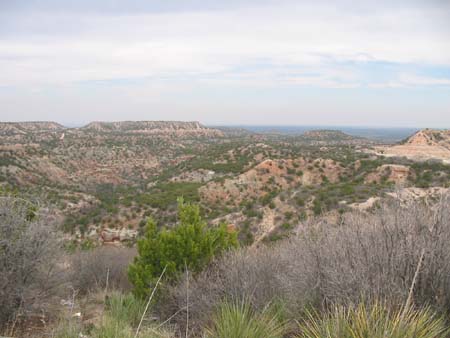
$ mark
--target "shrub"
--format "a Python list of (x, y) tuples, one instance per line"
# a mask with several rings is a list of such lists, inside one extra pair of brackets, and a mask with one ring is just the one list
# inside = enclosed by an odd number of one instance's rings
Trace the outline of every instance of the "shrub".
[(179, 206), (178, 215), (180, 223), (172, 229), (158, 230), (155, 223), (151, 220), (148, 222), (144, 238), (138, 241), (138, 255), (129, 269), (129, 277), (134, 287), (134, 294), (140, 297), (145, 297), (151, 291), (151, 287), (166, 268), (165, 280), (174, 281), (186, 267), (194, 273), (199, 272), (207, 265), (214, 256), (229, 248), (237, 246), (237, 233), (229, 232), (224, 224), (216, 228), (209, 228), (200, 216), (199, 206), (185, 203), (179, 198)]
[[(106, 299), (105, 312), (100, 323), (95, 327), (91, 328), (88, 336), (92, 338), (131, 338), (135, 337), (136, 329), (145, 310), (145, 301), (136, 298), (130, 294), (122, 294), (118, 292), (114, 292)], [(59, 338), (74, 338), (85, 337), (81, 323), (71, 320), (61, 322), (58, 328), (53, 332), (52, 337)], [(149, 323), (149, 318), (145, 318), (139, 334), (137, 338), (169, 338), (174, 337), (173, 333), (164, 330), (158, 327), (153, 327), (153, 323)]]
[(39, 209), (36, 204), (20, 198), (5, 196), (0, 196), (0, 322), (0, 328), (17, 315), (17, 311), (36, 310), (44, 305), (55, 293), (59, 284), (64, 283), (57, 265), (57, 260), (61, 255), (61, 249), (56, 228), (44, 208)]
[[(95, 338), (134, 338), (135, 336), (136, 328), (144, 312), (145, 306), (145, 302), (135, 298), (131, 295), (127, 295), (115, 294), (110, 298), (106, 313), (100, 325), (94, 329), (90, 337)], [(169, 338), (174, 337), (174, 335), (158, 328), (153, 328), (147, 322), (140, 331), (138, 338)]]
[(67, 321), (61, 321), (57, 327), (53, 330), (51, 338), (77, 338), (81, 337), (80, 333), (82, 330), (81, 324), (77, 322)]
[(319, 199), (315, 198), (313, 202), (313, 211), (316, 216), (321, 214), (323, 210), (323, 207), (321, 201)]
[[(356, 212), (344, 214), (336, 225), (325, 219), (316, 219), (305, 225), (296, 237), (274, 243), (271, 247), (247, 248), (232, 252), (219, 260), (190, 283), (190, 317), (199, 326), (204, 325), (215, 308), (224, 298), (247, 299), (255, 309), (261, 309), (276, 298), (285, 302), (287, 312), (291, 314), (299, 313), (307, 306), (322, 308), (330, 304), (342, 304), (357, 303), (362, 299), (385, 299), (388, 305), (396, 306), (405, 302), (422, 252), (426, 252), (413, 294), (415, 305), (431, 305), (435, 311), (445, 311), (450, 308), (450, 215), (450, 199), (445, 199), (432, 206), (419, 202), (409, 205), (402, 205), (397, 202), (382, 205), (369, 214)], [(167, 300), (166, 306), (171, 306), (170, 313), (174, 313), (173, 308), (181, 308), (185, 305), (186, 285), (182, 283), (171, 291), (171, 298)]]
[(126, 291), (131, 289), (131, 285), (128, 280), (127, 270), (129, 265), (132, 261), (136, 254), (136, 250), (132, 248), (99, 247), (86, 251), (80, 251), (75, 253), (70, 256), (71, 262), (70, 267), (70, 278), (72, 285), (79, 293), (84, 294), (90, 291), (94, 291), (100, 288), (104, 289), (108, 280), (108, 288)]
[(286, 324), (281, 321), (277, 313), (274, 309), (267, 307), (260, 313), (256, 312), (244, 301), (238, 301), (233, 303), (225, 302), (221, 304), (216, 314), (213, 318), (213, 322), (211, 326), (207, 331), (207, 337), (216, 338), (228, 338), (232, 337), (247, 338), (282, 338), (287, 330)]
[(93, 330), (92, 337), (95, 338), (131, 338), (135, 336), (131, 327), (125, 323), (119, 322), (108, 316), (102, 320), (101, 325)]
[(287, 222), (284, 223), (280, 226), (285, 230), (289, 230), (293, 228), (293, 225)]
[(434, 206), (419, 202), (404, 206), (396, 200), (375, 210), (372, 214), (352, 213), (344, 215), (341, 226), (332, 226), (323, 221), (303, 233), (305, 240), (301, 240), (306, 249), (305, 255), (309, 255), (315, 263), (315, 269), (318, 295), (329, 300), (357, 302), (362, 295), (367, 298), (375, 298), (380, 297), (396, 304), (402, 303), (406, 298), (422, 251), (426, 253), (416, 286), (414, 296), (417, 303), (423, 304), (429, 303), (440, 309), (448, 309), (450, 305), (450, 260), (450, 248), (447, 243), (450, 239), (450, 199), (446, 198)]
[[(132, 327), (128, 324), (123, 322), (117, 322), (114, 318), (107, 315), (103, 320), (100, 326), (94, 329), (92, 333), (89, 337), (96, 338), (134, 338), (135, 336), (136, 328)], [(148, 327), (144, 327), (140, 332), (137, 338), (173, 338), (174, 334), (157, 328)], [(78, 338), (81, 336), (75, 336), (72, 338)]]
[[(244, 299), (256, 310), (262, 311), (268, 303), (278, 299), (282, 300), (287, 299), (287, 306), (298, 308), (304, 305), (293, 306), (294, 302), (307, 298), (308, 290), (314, 288), (314, 279), (309, 282), (305, 281), (305, 277), (312, 277), (305, 269), (300, 272), (296, 265), (302, 258), (297, 256), (297, 252), (293, 249), (288, 255), (279, 245), (284, 242), (278, 242), (269, 248), (265, 247), (258, 251), (253, 248), (245, 248), (229, 252), (203, 272), (194, 280), (189, 281), (189, 288), (185, 280), (170, 289), (170, 296), (161, 303), (158, 310), (162, 312), (164, 317), (170, 316), (174, 313), (186, 307), (186, 290), (189, 290), (189, 308), (190, 326), (199, 330), (208, 324), (212, 315), (224, 300), (234, 301)], [(175, 317), (175, 321), (183, 327), (186, 316), (186, 311), (180, 311), (179, 315)]]
[(296, 198), (297, 205), (301, 207), (305, 206), (305, 202), (303, 198), (299, 197)]
[(144, 312), (146, 303), (142, 300), (135, 297), (131, 294), (123, 294), (119, 292), (115, 292), (108, 296), (105, 304), (108, 315), (113, 321), (121, 323), (127, 324), (133, 327), (137, 326), (141, 317)]
[(413, 337), (418, 338), (443, 338), (448, 337), (450, 331), (442, 318), (437, 317), (427, 308), (419, 310), (407, 309), (401, 309), (394, 311), (390, 311), (380, 303), (376, 303), (370, 307), (364, 304), (347, 308), (340, 306), (335, 306), (331, 312), (322, 316), (316, 313), (308, 313), (306, 320), (299, 325), (299, 329), (300, 333), (297, 338), (326, 338), (333, 337), (358, 338), (362, 337), (379, 338), (409, 338)]
[(140, 205), (147, 206), (164, 210), (168, 209), (170, 205), (174, 204), (176, 200), (177, 196), (182, 196), (189, 201), (194, 202), (199, 200), (198, 189), (201, 185), (201, 183), (184, 182), (170, 182), (168, 183), (163, 183), (157, 184), (152, 190), (152, 194), (148, 193), (138, 194), (135, 198), (136, 202)]

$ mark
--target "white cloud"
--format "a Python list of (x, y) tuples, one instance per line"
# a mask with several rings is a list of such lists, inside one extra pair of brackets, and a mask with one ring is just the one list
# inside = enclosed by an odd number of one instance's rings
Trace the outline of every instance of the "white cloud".
[[(446, 16), (434, 8), (403, 8), (387, 11), (357, 13), (346, 8), (339, 8), (321, 3), (317, 5), (291, 5), (242, 8), (232, 10), (130, 15), (105, 15), (91, 14), (83, 17), (78, 14), (63, 13), (55, 20), (52, 13), (35, 13), (33, 19), (25, 19), (29, 34), (6, 38), (0, 42), (0, 85), (58, 85), (82, 81), (107, 80), (146, 77), (171, 77), (196, 76), (200, 79), (216, 75), (218, 79), (239, 75), (239, 68), (257, 67), (260, 62), (275, 66), (304, 66), (314, 71), (323, 72), (324, 85), (328, 87), (330, 67), (324, 67), (325, 62), (348, 62), (385, 61), (397, 63), (413, 63), (436, 64), (450, 66), (450, 45), (448, 41), (449, 31), (442, 28)], [(43, 32), (38, 29), (41, 22), (47, 23)], [(311, 79), (311, 84), (320, 85), (317, 78)], [(307, 84), (303, 78), (293, 81)], [(352, 77), (348, 69), (345, 77)]]
[(424, 76), (420, 76), (412, 74), (401, 74), (399, 78), (401, 84), (405, 85), (406, 86), (450, 86), (450, 78), (447, 79), (443, 78), (439, 78)]
[[(198, 119), (209, 122), (281, 123), (285, 121), (300, 123), (358, 123), (388, 121), (395, 113), (399, 122), (408, 119), (412, 111), (416, 111), (416, 121), (449, 119), (450, 98), (444, 95), (450, 80), (450, 11), (434, 1), (379, 1), (318, 0), (313, 3), (305, 0), (233, 0), (231, 5), (203, 6), (196, 0), (195, 10), (186, 5), (180, 10), (171, 11), (164, 7), (167, 1), (159, 1), (161, 8), (122, 11), (129, 3), (110, 0), (98, 0), (120, 4), (120, 8), (103, 11), (97, 0), (94, 10), (82, 9), (92, 1), (74, 2), (76, 8), (68, 9), (57, 0), (41, 0), (35, 3), (49, 3), (46, 7), (31, 7), (24, 11), (8, 8), (0, 13), (0, 119), (54, 119), (66, 121), (101, 119), (141, 118), (152, 119)], [(409, 97), (403, 91), (412, 89), (420, 91), (424, 88), (433, 88), (425, 99), (419, 95)], [(419, 109), (430, 111), (426, 116), (420, 115)], [(373, 120), (366, 119), (365, 111), (373, 115)], [(57, 2), (57, 10), (51, 10)]]

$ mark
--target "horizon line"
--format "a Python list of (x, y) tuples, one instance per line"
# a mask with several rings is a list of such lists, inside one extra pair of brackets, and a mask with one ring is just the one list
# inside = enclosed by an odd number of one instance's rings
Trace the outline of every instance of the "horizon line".
[(338, 124), (274, 124), (230, 123), (207, 123), (197, 120), (143, 120), (139, 119), (135, 120), (127, 119), (129, 120), (93, 120), (86, 122), (60, 122), (56, 120), (44, 120), (0, 121), (0, 123), (57, 123), (67, 128), (76, 128), (84, 126), (94, 122), (104, 122), (108, 123), (127, 122), (184, 122), (188, 123), (197, 122), (208, 127), (245, 127), (268, 128), (295, 128), (299, 127), (306, 128), (310, 127), (313, 128), (321, 127), (344, 128), (369, 129), (379, 129), (377, 128), (387, 129), (450, 129), (450, 126), (446, 127), (428, 126), (392, 126), (382, 125)]

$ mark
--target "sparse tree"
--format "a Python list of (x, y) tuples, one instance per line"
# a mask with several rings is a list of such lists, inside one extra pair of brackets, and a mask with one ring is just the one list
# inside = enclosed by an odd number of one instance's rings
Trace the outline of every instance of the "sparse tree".
[(184, 203), (183, 199), (179, 199), (178, 210), (179, 224), (171, 229), (159, 230), (153, 220), (148, 221), (144, 237), (137, 242), (138, 255), (129, 269), (129, 277), (134, 287), (134, 293), (140, 297), (146, 296), (165, 268), (165, 280), (175, 280), (186, 268), (195, 273), (199, 272), (211, 261), (214, 256), (232, 247), (237, 246), (237, 233), (228, 231), (225, 225), (209, 228), (206, 223), (201, 217), (199, 207), (195, 205)]

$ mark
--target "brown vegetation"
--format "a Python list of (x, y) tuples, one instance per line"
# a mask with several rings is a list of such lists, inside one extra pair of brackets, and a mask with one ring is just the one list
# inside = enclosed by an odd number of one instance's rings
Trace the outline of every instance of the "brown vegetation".
[(0, 326), (0, 330), (6, 326), (13, 327), (29, 312), (38, 313), (45, 310), (49, 306), (60, 287), (65, 281), (61, 268), (58, 264), (61, 256), (61, 245), (60, 238), (48, 214), (41, 208), (39, 213), (35, 204), (21, 199), (12, 197), (0, 196)]
[[(266, 304), (281, 300), (289, 314), (294, 314), (309, 306), (323, 308), (330, 304), (343, 304), (356, 303), (361, 300), (381, 299), (394, 306), (405, 303), (421, 256), (424, 251), (423, 263), (413, 290), (414, 304), (430, 304), (436, 309), (444, 311), (450, 307), (450, 246), (450, 199), (446, 197), (433, 207), (419, 202), (405, 206), (396, 203), (384, 205), (370, 214), (355, 212), (346, 215), (339, 224), (331, 224), (322, 219), (312, 222), (294, 238), (280, 242), (270, 248), (248, 249), (233, 252), (219, 261), (194, 281), (190, 281), (190, 317), (198, 327), (205, 326), (213, 311), (223, 299), (247, 299), (256, 309), (263, 309)], [(169, 313), (186, 306), (186, 284), (181, 284), (172, 291), (171, 300), (166, 302), (165, 312)], [(179, 316), (182, 326), (183, 313)]]

